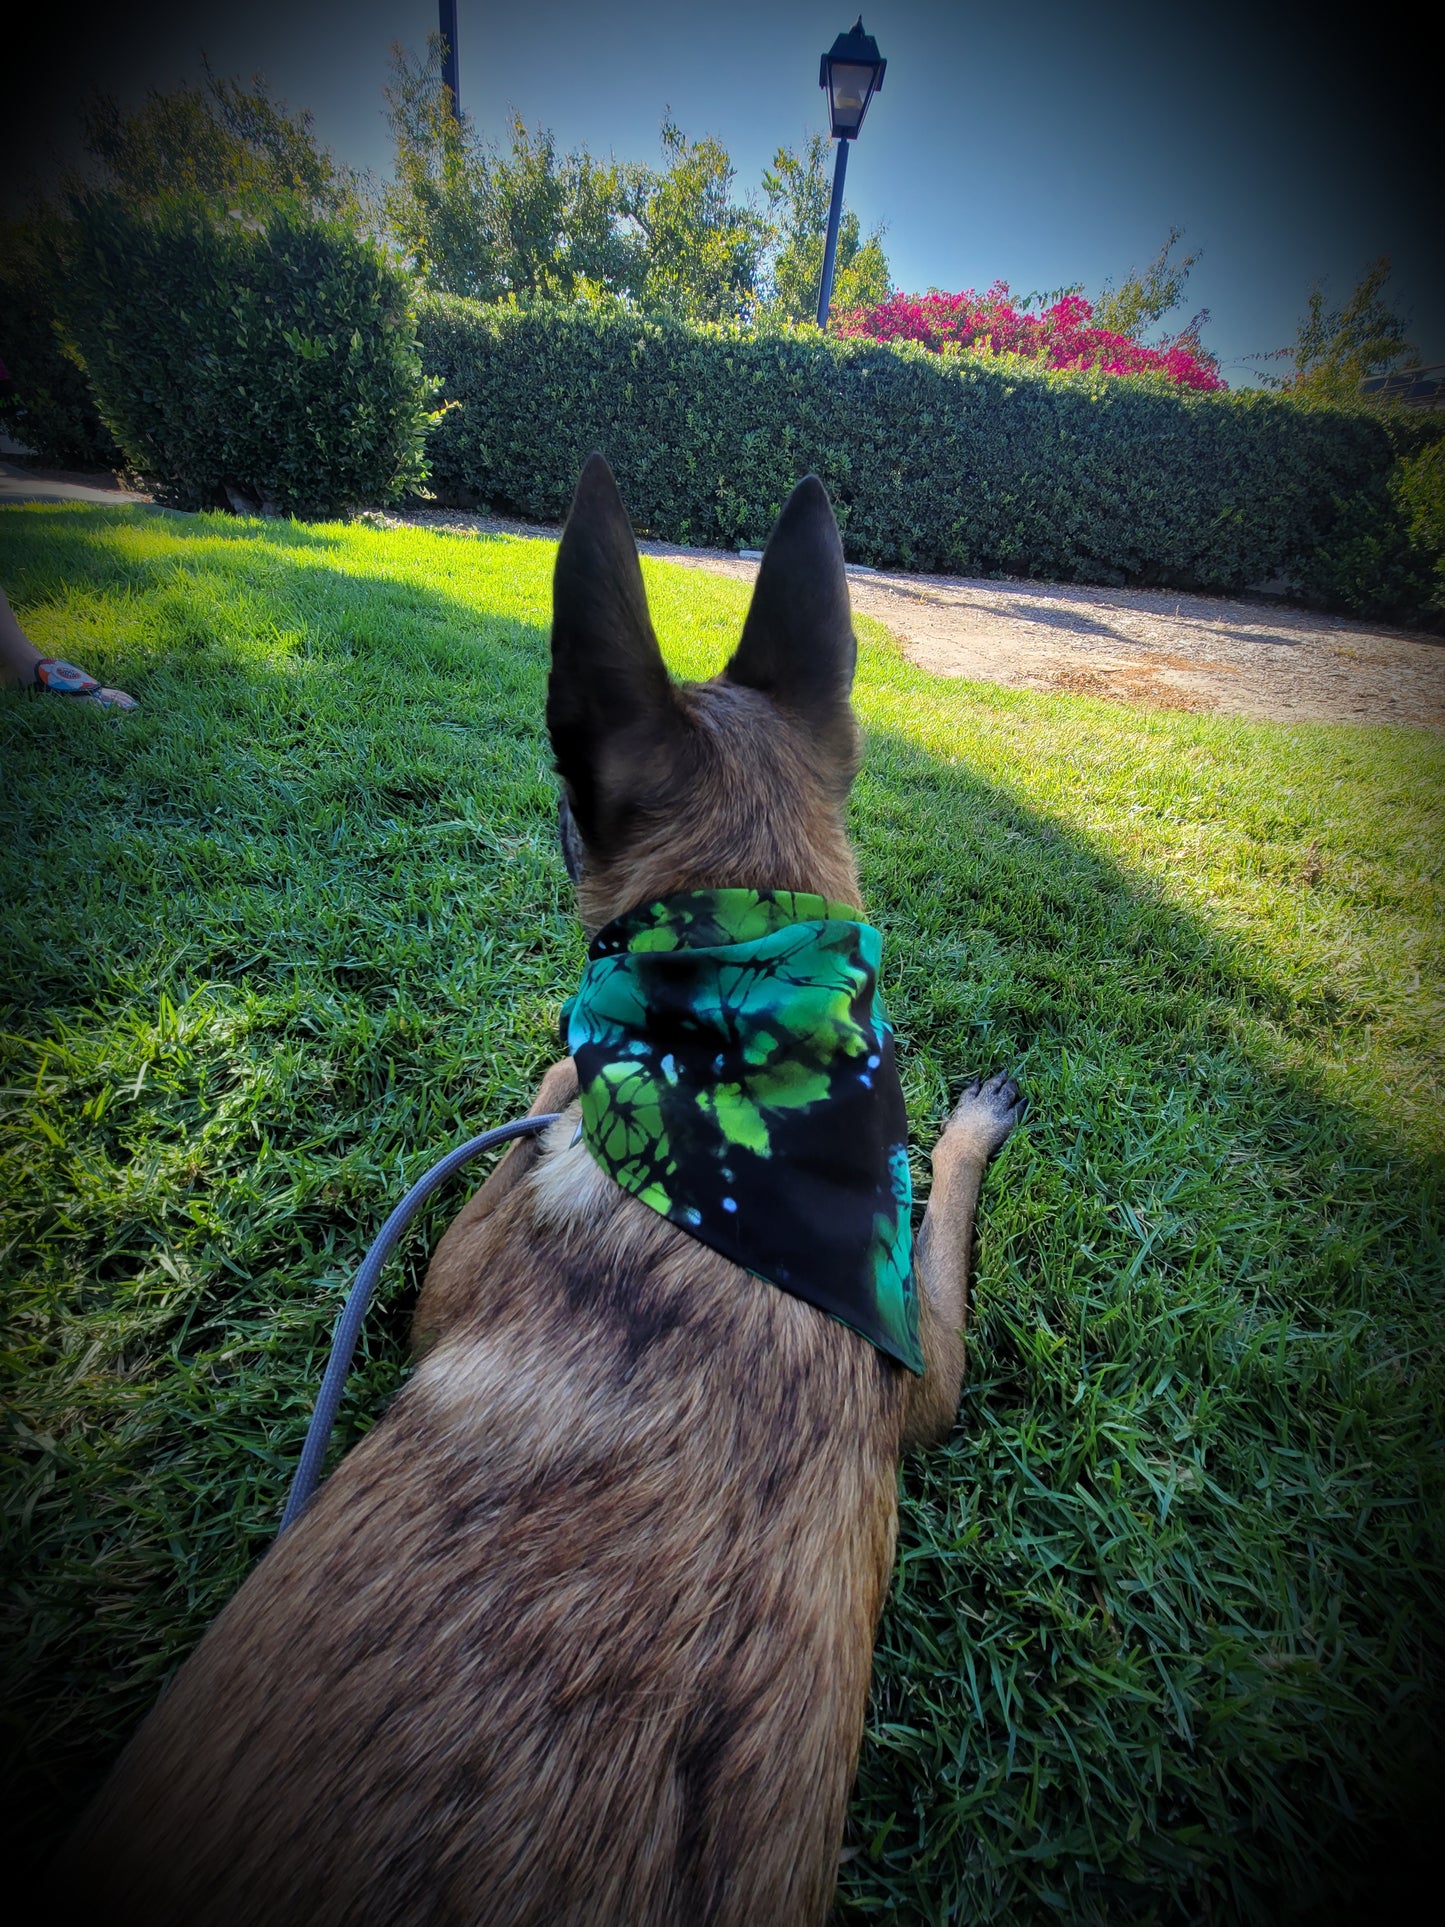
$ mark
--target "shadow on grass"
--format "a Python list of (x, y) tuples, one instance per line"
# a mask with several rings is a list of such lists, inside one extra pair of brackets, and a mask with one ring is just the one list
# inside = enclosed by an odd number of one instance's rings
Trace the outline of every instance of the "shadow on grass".
[(220, 512), (191, 513), (143, 503), (96, 504), (68, 502), (20, 503), (0, 501), (0, 517), (25, 536), (43, 542), (49, 571), (88, 580), (103, 580), (109, 552), (95, 546), (96, 537), (134, 529), (154, 536), (158, 529), (182, 544), (219, 543), (256, 546), (258, 535), (269, 545), (295, 551), (336, 550), (339, 541), (328, 525), (311, 525), (291, 520), (248, 521)]
[[(950, 1448), (907, 1469), (898, 1579), (883, 1625), (840, 1913), (1115, 1921), (1302, 1916), (1379, 1879), (1403, 1843), (1379, 1829), (1417, 1798), (1439, 1713), (1438, 1418), (1432, 1387), (1439, 1184), (1373, 1120), (1282, 1069), (1272, 1039), (1293, 1017), (1291, 986), (1070, 832), (975, 773), (880, 732), (852, 808), (918, 1140), (925, 1143), (967, 1073), (1017, 1066), (1033, 1106), (985, 1192), (965, 1408)], [(49, 1129), (30, 1132), (9, 1263), (36, 1281), (21, 1303), (12, 1567), (22, 1858), (55, 1838), (171, 1668), (268, 1542), (307, 1413), (338, 1290), (400, 1186), (461, 1135), (520, 1108), (582, 949), (567, 921), (541, 727), (545, 634), (420, 584), (357, 578), (310, 557), (339, 543), (296, 525), (265, 525), (264, 591), (283, 600), (293, 641), (264, 661), (231, 647), (223, 609), (207, 651), (148, 638), (155, 701), (131, 733), (16, 704), (10, 714), (26, 892), (8, 987), (28, 1081), (69, 1064)], [(200, 557), (209, 583), (255, 592), (255, 531), (198, 518), (162, 557), (97, 554), (94, 531), (131, 518), (57, 513), (29, 528), (31, 596), (79, 583), (162, 592), (177, 561)], [(406, 1302), (455, 1195), (426, 1217), (378, 1314), (342, 1431), (352, 1443), (402, 1376)]]
[(985, 1190), (964, 1407), (952, 1447), (907, 1480), (899, 1583), (885, 1617), (853, 1824), (865, 1854), (844, 1876), (842, 1918), (864, 1918), (886, 1904), (919, 1919), (967, 1873), (969, 1918), (1027, 1919), (1055, 1907), (1071, 1920), (1344, 1918), (1423, 1870), (1421, 1818), (1442, 1789), (1440, 1595), (1439, 1170), (1411, 1157), (1388, 1129), (1280, 1062), (1300, 1014), (1287, 980), (1015, 796), (893, 734), (874, 735), (854, 808), (868, 896), (891, 931), (890, 993), (913, 1103), (996, 1066), (1017, 1067), (1033, 1108)]

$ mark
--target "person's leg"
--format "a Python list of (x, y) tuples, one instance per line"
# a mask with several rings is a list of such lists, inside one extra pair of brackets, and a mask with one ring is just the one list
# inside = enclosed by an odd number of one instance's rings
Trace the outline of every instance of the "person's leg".
[(4, 593), (0, 589), (0, 680), (95, 702), (101, 706), (128, 709), (136, 707), (135, 700), (123, 691), (101, 687), (95, 679), (65, 660), (43, 656), (25, 634)]
[(9, 604), (2, 587), (0, 590), (0, 663), (4, 670), (4, 681), (34, 685), (36, 667), (42, 659), (40, 653), (25, 635)]

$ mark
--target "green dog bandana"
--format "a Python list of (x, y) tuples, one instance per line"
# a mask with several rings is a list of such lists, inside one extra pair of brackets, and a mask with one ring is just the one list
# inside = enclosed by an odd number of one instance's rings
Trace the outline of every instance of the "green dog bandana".
[(923, 1371), (914, 1283), (905, 1110), (895, 1062), (892, 1031), (875, 987), (883, 939), (853, 911), (812, 894), (733, 889), (681, 894), (648, 904), (608, 924), (592, 942), (580, 990), (563, 1009), (561, 1028), (579, 1075), (585, 1145), (621, 1188), (732, 1261), (834, 1316), (917, 1374)]

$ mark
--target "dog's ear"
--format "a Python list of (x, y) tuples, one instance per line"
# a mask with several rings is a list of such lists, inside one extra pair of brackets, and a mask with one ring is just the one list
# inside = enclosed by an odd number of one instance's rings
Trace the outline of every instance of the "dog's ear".
[(552, 657), (546, 712), (548, 731), (576, 824), (586, 844), (603, 857), (613, 854), (631, 812), (664, 785), (688, 732), (652, 629), (635, 541), (613, 474), (603, 456), (594, 452), (584, 465), (560, 542), (554, 574)]
[(766, 547), (740, 644), (725, 671), (728, 680), (759, 690), (806, 723), (824, 743), (851, 764), (857, 736), (849, 699), (857, 659), (842, 546), (828, 494), (816, 475), (809, 475), (795, 487), (779, 516)]

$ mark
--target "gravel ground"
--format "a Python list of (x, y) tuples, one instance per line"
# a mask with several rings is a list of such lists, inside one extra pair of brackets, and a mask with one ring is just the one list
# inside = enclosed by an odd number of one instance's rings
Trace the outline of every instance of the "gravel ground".
[[(1300, 610), (1265, 597), (1243, 601), (1158, 590), (1126, 590), (881, 572), (849, 568), (853, 607), (883, 621), (911, 661), (931, 673), (1051, 691), (1069, 691), (1147, 706), (1208, 711), (1283, 722), (1393, 723), (1445, 731), (1445, 640)], [(555, 527), (438, 509), (376, 515), (383, 524), (410, 524), (466, 533), (502, 533), (556, 539)], [(643, 540), (642, 552), (750, 580), (758, 564), (726, 552), (692, 549)]]

